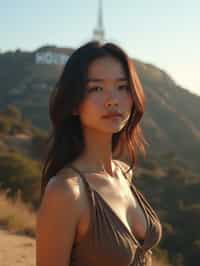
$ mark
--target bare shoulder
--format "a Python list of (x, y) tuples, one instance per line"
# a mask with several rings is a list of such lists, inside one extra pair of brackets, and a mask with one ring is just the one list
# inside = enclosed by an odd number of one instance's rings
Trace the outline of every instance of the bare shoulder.
[(80, 183), (80, 178), (73, 172), (66, 168), (63, 168), (57, 172), (55, 176), (52, 177), (48, 183), (47, 188), (47, 190), (54, 191), (58, 190), (62, 190), (65, 193), (72, 194), (70, 195), (78, 196), (77, 192), (78, 194), (77, 188), (79, 187)]
[(46, 186), (38, 213), (38, 219), (41, 217), (45, 217), (52, 218), (56, 216), (62, 217), (64, 220), (68, 216), (64, 217), (66, 212), (64, 211), (66, 210), (71, 213), (74, 218), (74, 223), (77, 223), (79, 216), (81, 207), (80, 204), (81, 200), (80, 199), (80, 189), (77, 181), (77, 177), (75, 176), (69, 176), (65, 179), (61, 176), (56, 174), (56, 175), (52, 177)]
[(114, 161), (117, 163), (126, 175), (128, 178), (129, 182), (132, 182), (133, 178), (133, 169), (130, 169), (130, 165), (127, 163), (121, 160), (115, 159)]
[(46, 189), (46, 196), (52, 200), (56, 199), (62, 201), (66, 201), (71, 204), (73, 204), (73, 206), (77, 208), (82, 207), (80, 206), (79, 206), (81, 202), (82, 192), (82, 185), (81, 180), (78, 174), (68, 168), (63, 168), (57, 172), (55, 176), (51, 178), (51, 179), (48, 183)]
[(65, 175), (58, 174), (50, 179), (46, 187), (39, 210), (37, 214), (36, 233), (37, 266), (48, 265), (50, 261), (52, 266), (61, 265), (68, 265), (69, 263), (71, 250), (76, 238), (77, 230), (82, 209), (82, 195), (80, 187), (80, 179), (73, 173), (65, 172)]

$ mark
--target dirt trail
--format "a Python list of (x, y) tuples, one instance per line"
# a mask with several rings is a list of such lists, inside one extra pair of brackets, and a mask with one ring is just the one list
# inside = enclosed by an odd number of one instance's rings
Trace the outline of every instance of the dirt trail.
[(35, 261), (35, 239), (25, 236), (18, 235), (14, 234), (2, 229), (0, 229), (0, 265), (3, 266), (35, 266), (36, 262)]

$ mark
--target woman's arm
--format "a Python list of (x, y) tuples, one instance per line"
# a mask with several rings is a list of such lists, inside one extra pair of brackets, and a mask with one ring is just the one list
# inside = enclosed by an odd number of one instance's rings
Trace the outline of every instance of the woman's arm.
[(36, 231), (36, 266), (68, 266), (70, 263), (70, 255), (73, 244), (75, 237), (78, 221), (80, 217), (80, 207), (79, 201), (80, 197), (78, 184), (74, 182), (73, 178), (68, 177), (64, 182), (56, 181), (56, 178), (53, 178), (52, 182), (49, 182), (46, 188), (40, 208), (38, 212), (37, 218)]

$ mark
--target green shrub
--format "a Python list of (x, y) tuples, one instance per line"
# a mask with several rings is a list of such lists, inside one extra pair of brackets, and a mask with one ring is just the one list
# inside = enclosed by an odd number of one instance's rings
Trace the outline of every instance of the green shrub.
[(15, 152), (10, 153), (6, 153), (0, 154), (0, 185), (1, 189), (10, 189), (8, 196), (12, 197), (16, 196), (18, 190), (21, 190), (21, 194), (22, 200), (36, 204), (39, 196), (39, 191), (41, 171), (41, 167), (40, 163), (27, 158)]

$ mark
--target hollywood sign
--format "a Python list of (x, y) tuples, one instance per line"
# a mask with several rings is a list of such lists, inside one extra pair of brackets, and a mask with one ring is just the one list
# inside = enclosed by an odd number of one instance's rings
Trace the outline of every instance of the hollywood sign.
[(60, 53), (57, 53), (48, 51), (46, 52), (37, 52), (35, 58), (35, 63), (38, 64), (51, 64), (64, 65), (67, 61), (69, 57), (68, 55)]

